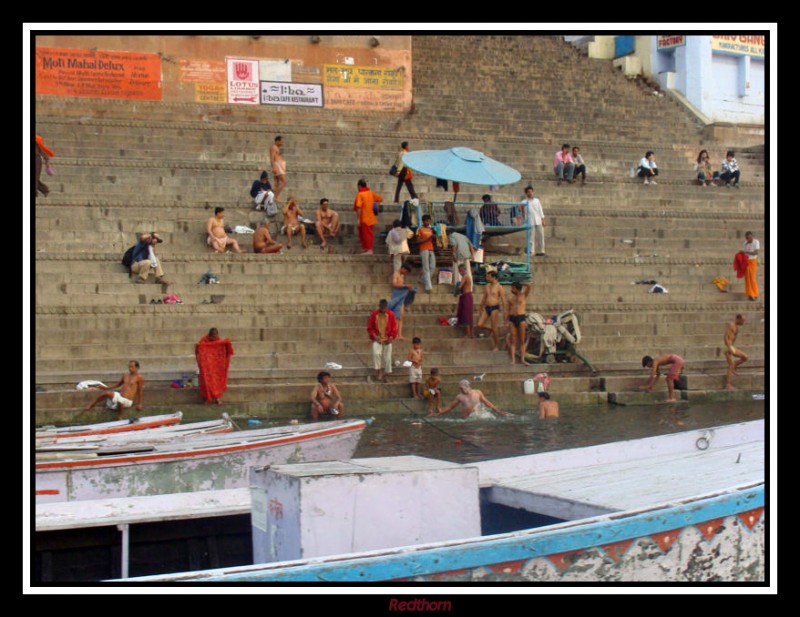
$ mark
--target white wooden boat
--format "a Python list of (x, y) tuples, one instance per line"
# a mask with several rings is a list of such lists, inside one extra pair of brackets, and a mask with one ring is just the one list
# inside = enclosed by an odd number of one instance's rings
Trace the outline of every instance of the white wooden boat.
[(49, 455), (73, 451), (111, 453), (111, 448), (121, 453), (127, 446), (131, 448), (169, 442), (174, 442), (216, 434), (233, 432), (234, 425), (228, 414), (224, 413), (221, 419), (155, 427), (143, 430), (77, 436), (43, 437), (37, 438), (35, 446), (36, 460), (43, 460)]
[[(451, 483), (398, 499), (381, 495), (374, 502), (371, 491), (345, 492), (329, 492), (323, 500), (312, 494), (313, 516), (304, 513), (310, 509), (269, 492), (270, 507), (255, 507), (262, 498), (251, 488), (254, 550), (266, 563), (214, 570), (132, 578), (138, 583), (238, 583), (357, 582), (504, 582), (569, 583), (664, 582), (679, 583), (761, 581), (766, 579), (766, 542), (764, 420), (668, 435), (463, 465), (478, 468), (482, 519), (494, 508), (495, 528), (505, 526), (506, 531), (433, 542), (384, 545), (376, 529), (388, 529), (423, 510), (429, 521), (437, 521), (421, 501), (455, 490)], [(289, 538), (300, 538), (305, 534), (304, 558), (276, 561), (257, 543), (263, 540), (280, 551)], [(301, 481), (312, 465), (284, 465), (261, 472)], [(347, 465), (390, 469), (397, 459), (352, 459)], [(337, 553), (311, 552), (332, 539), (348, 546)], [(370, 516), (359, 516), (348, 534), (341, 527), (355, 509)], [(332, 478), (337, 471), (346, 486), (344, 463), (339, 470), (320, 470), (320, 478)], [(286, 526), (305, 516), (297, 534), (286, 533)], [(326, 533), (308, 532), (307, 525), (325, 524)], [(416, 534), (419, 524), (408, 527)]]
[(247, 486), (248, 467), (294, 462), (348, 459), (353, 455), (366, 423), (360, 420), (335, 421), (237, 432), (201, 437), (178, 443), (143, 444), (137, 452), (104, 455), (97, 453), (88, 457), (81, 453), (71, 456), (67, 453), (59, 460), (36, 462), (36, 503), (150, 495), (206, 490), (229, 489)]
[(92, 435), (103, 435), (148, 429), (179, 424), (182, 419), (182, 412), (178, 411), (173, 413), (99, 423), (58, 427), (50, 426), (37, 428), (35, 432), (36, 439), (57, 439), (65, 437), (70, 437)]

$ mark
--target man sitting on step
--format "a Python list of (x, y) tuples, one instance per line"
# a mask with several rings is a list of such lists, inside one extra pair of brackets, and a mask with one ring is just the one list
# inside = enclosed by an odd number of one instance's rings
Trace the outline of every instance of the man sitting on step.
[(254, 201), (257, 210), (265, 210), (268, 203), (269, 204), (274, 204), (274, 194), (272, 190), (272, 187), (268, 179), (268, 175), (266, 171), (262, 171), (260, 179), (254, 181), (250, 191), (250, 194)]
[(138, 275), (136, 279), (136, 283), (145, 283), (150, 273), (155, 274), (155, 282), (161, 284), (170, 284), (163, 277), (163, 271), (161, 261), (155, 254), (155, 249), (156, 245), (164, 241), (154, 232), (142, 234), (132, 253), (132, 260), (130, 268), (132, 275)]

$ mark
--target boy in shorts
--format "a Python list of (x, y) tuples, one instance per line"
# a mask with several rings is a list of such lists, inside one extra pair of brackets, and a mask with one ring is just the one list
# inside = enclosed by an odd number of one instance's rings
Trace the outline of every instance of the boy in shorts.
[(409, 353), (407, 359), (412, 364), (409, 368), (409, 381), (412, 397), (416, 399), (422, 398), (421, 388), (422, 382), (422, 360), (423, 354), (421, 346), (421, 340), (418, 336), (412, 339), (412, 348)]
[(432, 407), (435, 401), (437, 413), (441, 411), (441, 396), (440, 387), (441, 381), (438, 368), (432, 368), (429, 376), (425, 383), (425, 387), (423, 395), (428, 401), (427, 411), (429, 416), (433, 413)]

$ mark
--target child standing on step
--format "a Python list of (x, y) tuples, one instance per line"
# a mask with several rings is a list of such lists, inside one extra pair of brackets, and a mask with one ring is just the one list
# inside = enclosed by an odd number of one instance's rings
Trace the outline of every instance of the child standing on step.
[(423, 354), (421, 346), (421, 339), (415, 336), (412, 340), (412, 348), (409, 353), (407, 358), (411, 365), (409, 368), (409, 381), (412, 397), (416, 399), (422, 398), (421, 388), (422, 382), (422, 364)]
[(441, 381), (438, 368), (432, 368), (430, 374), (425, 384), (424, 396), (428, 401), (427, 410), (428, 416), (432, 415), (433, 409), (434, 402), (436, 406), (436, 413), (441, 412), (441, 398), (440, 387)]

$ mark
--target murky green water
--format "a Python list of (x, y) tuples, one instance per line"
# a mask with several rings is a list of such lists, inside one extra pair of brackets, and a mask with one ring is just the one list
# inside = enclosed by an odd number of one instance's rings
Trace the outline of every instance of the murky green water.
[(516, 410), (513, 417), (484, 420), (461, 420), (455, 413), (445, 417), (428, 419), (424, 414), (413, 414), (405, 410), (395, 416), (380, 415), (365, 431), (355, 454), (357, 458), (384, 456), (417, 455), (461, 463), (578, 447), (658, 435), (765, 418), (765, 401), (732, 401), (703, 404), (691, 404), (632, 406), (589, 406), (561, 407), (560, 418), (540, 421), (536, 410)]

